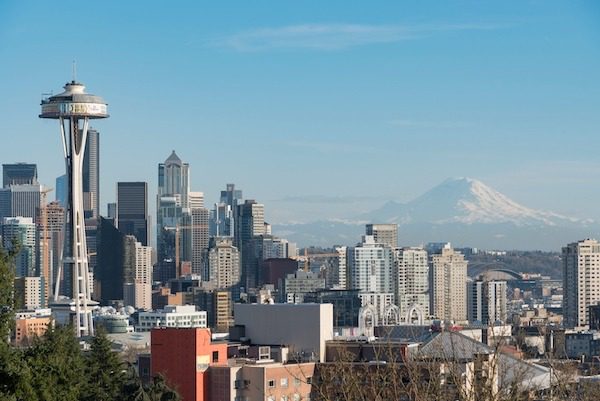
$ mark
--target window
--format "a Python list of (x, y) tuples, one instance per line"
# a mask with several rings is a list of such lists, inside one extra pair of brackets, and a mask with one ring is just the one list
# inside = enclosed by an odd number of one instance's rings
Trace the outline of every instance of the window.
[(280, 381), (280, 386), (285, 388), (286, 387), (288, 386), (288, 378), (281, 378)]
[(212, 354), (212, 361), (214, 362), (218, 362), (219, 356), (219, 352), (217, 351), (213, 351)]
[(298, 387), (299, 385), (300, 387), (301, 381), (299, 378), (295, 377), (294, 380), (294, 386)]
[(306, 379), (306, 383), (308, 384), (312, 384), (312, 377), (307, 377)]
[(283, 395), (280, 397), (280, 401), (288, 401), (288, 397), (287, 395)]
[(269, 380), (268, 381), (268, 387), (271, 388), (275, 388), (275, 380), (273, 379)]
[(267, 401), (275, 401), (275, 397), (273, 396), (268, 396), (267, 399)]

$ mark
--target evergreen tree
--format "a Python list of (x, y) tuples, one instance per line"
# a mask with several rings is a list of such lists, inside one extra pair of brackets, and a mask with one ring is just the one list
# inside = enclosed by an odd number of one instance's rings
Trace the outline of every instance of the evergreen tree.
[(57, 401), (79, 401), (83, 390), (87, 383), (84, 366), (84, 361), (78, 341), (73, 334), (73, 327), (62, 327), (50, 328), (41, 339), (35, 340), (34, 345), (26, 351), (26, 360), (31, 371), (31, 385), (37, 395), (30, 400)]
[[(19, 251), (16, 243), (12, 245), (12, 250), (9, 252), (4, 249), (0, 242), (0, 400), (32, 399), (32, 389), (30, 385), (30, 372), (28, 367), (23, 358), (23, 352), (10, 346), (10, 334), (14, 327), (14, 267), (13, 263), (15, 253)], [(16, 395), (20, 395), (19, 399)]]
[(149, 388), (147, 392), (150, 397), (150, 401), (178, 401), (181, 399), (178, 393), (174, 390), (169, 387), (166, 382), (163, 376), (159, 374), (153, 378), (153, 383)]
[(127, 378), (124, 364), (119, 355), (112, 350), (112, 344), (103, 328), (96, 331), (96, 336), (92, 339), (90, 352), (86, 356), (86, 377), (88, 384), (82, 398), (83, 401), (115, 401), (123, 389)]
[(10, 334), (14, 326), (14, 264), (13, 266), (15, 252), (18, 251), (18, 246), (15, 244), (10, 252), (4, 249), (0, 243), (0, 344), (4, 345), (8, 345), (10, 338)]
[(115, 400), (122, 401), (152, 401), (150, 397), (147, 393), (134, 367), (133, 366), (129, 366), (126, 380), (120, 395), (121, 396)]

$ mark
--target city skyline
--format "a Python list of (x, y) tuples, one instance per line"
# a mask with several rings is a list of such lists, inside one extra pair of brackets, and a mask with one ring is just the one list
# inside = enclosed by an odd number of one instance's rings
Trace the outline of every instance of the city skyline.
[(476, 400), (593, 399), (600, 388), (595, 362), (600, 358), (600, 253), (599, 160), (600, 48), (600, 3), (551, 0), (378, 2), (351, 0), (287, 2), (268, 1), (213, 3), (180, 0), (176, 2), (23, 2), (8, 0), (0, 3), (0, 73), (2, 84), (0, 131), (0, 399), (55, 400), (98, 400), (165, 399), (183, 401), (336, 401), (341, 399)]
[[(10, 136), (10, 145), (0, 147), (0, 158), (4, 163), (25, 162), (39, 164), (40, 182), (51, 187), (63, 168), (55, 129), (34, 118), (41, 92), (56, 91), (71, 78), (71, 60), (77, 61), (77, 79), (103, 93), (111, 108), (112, 120), (97, 127), (102, 134), (100, 209), (105, 214), (106, 203), (115, 201), (117, 181), (148, 181), (151, 196), (157, 191), (155, 168), (174, 148), (191, 166), (191, 190), (205, 192), (207, 206), (218, 200), (218, 192), (225, 183), (234, 182), (249, 197), (264, 203), (269, 222), (295, 221), (323, 208), (340, 209), (339, 219), (379, 206), (389, 200), (408, 201), (449, 176), (472, 176), (484, 181), (523, 204), (581, 218), (600, 218), (600, 212), (592, 206), (600, 190), (589, 184), (600, 177), (600, 163), (596, 158), (598, 116), (594, 107), (600, 99), (598, 26), (593, 17), (600, 15), (600, 7), (591, 3), (566, 4), (557, 2), (484, 5), (469, 2), (404, 5), (383, 2), (378, 9), (350, 2), (322, 10), (316, 2), (290, 6), (258, 4), (254, 7), (241, 4), (235, 13), (219, 6), (177, 5), (164, 9), (109, 2), (100, 10), (83, 4), (58, 10), (47, 4), (7, 2), (0, 5), (0, 56), (7, 62), (0, 66), (0, 74), (22, 79), (5, 80), (4, 89), (13, 95), (0, 101), (0, 107), (11, 111), (0, 124), (6, 142), (11, 132), (32, 132), (37, 146), (31, 147), (23, 135)], [(90, 15), (86, 31), (69, 39), (75, 46), (62, 46), (68, 28), (53, 23), (80, 11)], [(297, 199), (297, 216), (276, 214), (287, 198)], [(388, 176), (373, 175), (371, 166), (390, 172)], [(76, 45), (95, 42), (93, 49)], [(127, 161), (127, 169), (112, 161)], [(262, 150), (266, 157), (252, 157)], [(566, 195), (575, 192), (582, 194), (576, 198)]]

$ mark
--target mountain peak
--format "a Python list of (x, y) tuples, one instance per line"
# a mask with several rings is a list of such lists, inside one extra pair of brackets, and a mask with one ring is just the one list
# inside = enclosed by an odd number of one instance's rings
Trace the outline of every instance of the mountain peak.
[(517, 225), (555, 225), (555, 219), (567, 219), (562, 216), (528, 208), (518, 203), (476, 179), (467, 177), (455, 177), (447, 179), (417, 198), (405, 204), (389, 205), (374, 213), (382, 212), (386, 214), (387, 220), (399, 223), (407, 223), (424, 222), (437, 224), (454, 223), (472, 224), (479, 223), (489, 224), (500, 223), (509, 223)]

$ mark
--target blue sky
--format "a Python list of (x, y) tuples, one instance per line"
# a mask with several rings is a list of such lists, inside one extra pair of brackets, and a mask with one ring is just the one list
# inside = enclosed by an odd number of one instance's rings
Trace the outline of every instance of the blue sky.
[[(600, 218), (600, 157), (600, 3), (593, 1), (433, 1), (346, 2), (342, 1), (266, 2), (187, 2), (129, 1), (78, 2), (2, 1), (0, 9), (0, 162), (38, 162), (41, 180), (50, 186), (63, 167), (57, 123), (38, 119), (40, 94), (52, 90), (56, 94), (71, 76), (71, 60), (77, 60), (77, 78), (108, 101), (111, 118), (94, 124), (101, 132), (102, 204), (113, 200), (116, 181), (146, 180), (155, 194), (157, 166), (173, 149), (192, 166), (192, 189), (205, 192), (208, 202), (214, 201), (226, 182), (235, 182), (247, 196), (267, 204), (267, 216), (273, 221), (304, 220), (325, 215), (344, 217), (376, 207), (389, 199), (409, 200), (452, 175), (475, 177), (525, 205), (580, 217)], [(293, 207), (280, 199), (294, 197)]]

